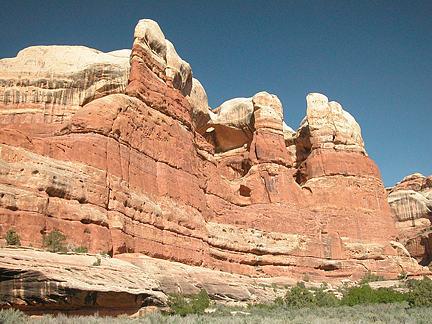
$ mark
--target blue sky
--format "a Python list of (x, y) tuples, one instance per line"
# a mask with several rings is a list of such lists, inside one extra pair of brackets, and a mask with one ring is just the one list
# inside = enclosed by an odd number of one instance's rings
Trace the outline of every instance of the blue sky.
[(339, 102), (360, 123), (368, 154), (379, 166), (385, 186), (392, 186), (408, 174), (419, 172), (427, 176), (432, 174), (432, 1), (401, 0), (299, 1), (74, 1), (17, 1), (3, 2), (0, 13), (0, 58), (15, 57), (18, 51), (31, 45), (85, 45), (105, 52), (132, 47), (134, 28), (139, 19), (148, 18), (158, 22), (167, 38), (174, 44), (179, 55), (191, 64), (194, 75), (205, 86), (211, 108), (216, 108), (223, 102), (235, 97), (250, 97), (263, 90), (277, 95), (283, 104), (285, 122), (295, 130), (306, 113), (306, 94), (313, 92), (323, 93), (331, 100)]

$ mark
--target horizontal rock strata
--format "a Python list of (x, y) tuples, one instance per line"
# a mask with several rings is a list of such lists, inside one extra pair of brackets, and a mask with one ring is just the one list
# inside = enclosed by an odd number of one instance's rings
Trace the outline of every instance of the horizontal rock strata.
[(429, 265), (432, 260), (432, 230), (431, 226), (432, 212), (432, 176), (426, 177), (418, 173), (416, 173), (406, 177), (392, 188), (389, 188), (389, 193), (387, 198), (391, 208), (392, 213), (395, 219), (400, 239), (403, 243), (411, 255), (417, 259), (423, 265)]
[[(125, 88), (105, 96), (93, 95), (89, 101), (65, 101), (68, 118), (33, 120), (33, 112), (20, 111), (21, 104), (8, 101), (0, 126), (0, 233), (15, 229), (25, 245), (42, 246), (42, 235), (56, 229), (65, 234), (70, 245), (88, 247), (92, 253), (107, 252), (111, 255), (138, 253), (157, 258), (234, 273), (261, 276), (286, 276), (300, 280), (306, 274), (312, 278), (357, 278), (368, 270), (391, 277), (403, 270), (408, 272), (420, 269), (401, 244), (396, 241), (397, 233), (378, 168), (366, 153), (359, 126), (351, 115), (319, 93), (307, 96), (307, 116), (296, 132), (283, 122), (282, 104), (275, 95), (261, 92), (252, 97), (229, 100), (211, 112), (204, 89), (192, 75), (189, 64), (181, 60), (156, 23), (143, 19), (137, 26), (130, 61), (129, 81)], [(11, 118), (20, 110), (19, 119)]]
[[(264, 278), (253, 277), (212, 270), (149, 257), (142, 254), (124, 253), (112, 258), (106, 255), (67, 253), (51, 253), (32, 248), (0, 248), (0, 308), (14, 307), (22, 310), (30, 315), (65, 313), (71, 315), (88, 315), (97, 313), (101, 316), (115, 316), (120, 314), (139, 315), (145, 314), (154, 307), (165, 308), (169, 293), (197, 294), (201, 289), (205, 289), (213, 301), (224, 304), (246, 306), (251, 303), (264, 303), (285, 295), (290, 286), (296, 285), (296, 280), (287, 276)], [(342, 285), (331, 278), (327, 282), (328, 288), (335, 288)], [(321, 284), (322, 283), (305, 282), (306, 288), (319, 288)], [(389, 280), (375, 285), (394, 285)], [(408, 273), (409, 276), (417, 276), (421, 273)]]
[(43, 124), (59, 123), (73, 115), (81, 106), (95, 99), (114, 93), (120, 93), (124, 91), (128, 81), (130, 50), (123, 50), (105, 53), (82, 46), (33, 46), (20, 51), (15, 58), (0, 59), (0, 118), (3, 123), (18, 124), (22, 123)]

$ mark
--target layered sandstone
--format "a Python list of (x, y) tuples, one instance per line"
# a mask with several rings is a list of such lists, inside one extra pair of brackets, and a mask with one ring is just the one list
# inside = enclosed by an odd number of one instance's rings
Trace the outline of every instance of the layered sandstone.
[(394, 277), (401, 271), (414, 272), (420, 268), (400, 243), (396, 242), (397, 233), (378, 168), (366, 153), (359, 126), (351, 115), (321, 94), (308, 94), (306, 117), (296, 132), (284, 123), (282, 104), (276, 96), (265, 92), (258, 93), (251, 98), (232, 99), (213, 110), (209, 109), (204, 88), (192, 75), (189, 64), (180, 59), (155, 22), (143, 19), (137, 24), (130, 60), (129, 82), (124, 90), (85, 102), (64, 104), (70, 115), (64, 119), (41, 119), (34, 123), (31, 113), (20, 111), (23, 118), (12, 118), (22, 103), (9, 103), (0, 127), (0, 204), (1, 234), (10, 229), (16, 229), (25, 244), (41, 247), (43, 234), (55, 229), (67, 234), (68, 244), (88, 246), (91, 252), (105, 251), (112, 255), (134, 252), (157, 258), (234, 273), (264, 276), (287, 276), (300, 279), (306, 274), (312, 279), (358, 277), (367, 270)]
[(167, 297), (161, 290), (160, 283), (153, 275), (145, 272), (128, 262), (98, 255), (65, 255), (28, 249), (2, 249), (0, 253), (0, 307), (8, 307), (12, 306), (32, 314), (41, 314), (49, 312), (68, 312), (72, 314), (91, 314), (98, 311), (102, 315), (117, 315), (123, 313), (135, 313), (141, 308), (147, 306), (164, 306)]
[[(149, 257), (141, 254), (122, 254), (113, 258), (99, 255), (70, 253), (64, 254), (55, 254), (32, 248), (2, 248), (0, 252), (0, 307), (5, 308), (13, 306), (29, 314), (62, 313), (73, 315), (88, 315), (97, 313), (102, 316), (124, 314), (135, 315), (144, 314), (154, 307), (165, 307), (169, 294), (181, 292), (187, 295), (199, 293), (200, 289), (205, 289), (211, 299), (218, 303), (245, 306), (251, 303), (264, 303), (284, 296), (290, 286), (295, 285), (296, 281), (288, 277), (256, 278), (207, 269)], [(319, 287), (320, 283), (305, 282), (307, 287)], [(330, 289), (338, 284), (327, 283)]]
[(388, 201), (398, 229), (400, 239), (412, 256), (416, 258), (422, 265), (428, 265), (432, 260), (432, 233), (431, 229), (432, 209), (432, 176), (426, 177), (419, 173), (415, 173), (406, 177), (398, 183), (393, 188), (389, 188)]
[[(16, 58), (0, 59), (0, 116), (2, 123), (19, 124), (46, 124), (59, 123), (66, 120), (85, 104), (93, 100), (110, 94), (123, 92), (127, 84), (129, 71), (129, 62), (130, 50), (122, 50), (105, 53), (82, 46), (32, 46), (19, 52)], [(42, 126), (38, 126), (39, 131)]]

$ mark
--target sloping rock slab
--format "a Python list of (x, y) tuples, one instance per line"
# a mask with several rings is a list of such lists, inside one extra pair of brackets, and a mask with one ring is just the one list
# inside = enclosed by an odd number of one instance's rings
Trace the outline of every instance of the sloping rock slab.
[[(98, 311), (102, 315), (115, 315), (121, 313), (135, 314), (142, 306), (156, 305), (160, 306), (165, 305), (166, 295), (160, 291), (160, 283), (142, 270), (128, 262), (112, 258), (93, 255), (75, 254), (57, 254), (27, 249), (1, 248), (0, 253), (0, 308), (12, 307), (20, 309), (30, 314), (35, 314), (59, 311), (74, 314), (86, 314)], [(100, 265), (96, 266), (99, 257)]]
[[(51, 253), (29, 248), (2, 247), (0, 251), (0, 308), (7, 308), (11, 307), (23, 310), (26, 314), (63, 313), (81, 315), (92, 314), (96, 312), (103, 316), (114, 316), (124, 313), (131, 315), (138, 313), (143, 307), (150, 306), (165, 307), (168, 293), (194, 294), (205, 288), (213, 301), (238, 303), (270, 301), (287, 293), (285, 285), (294, 285), (296, 280), (285, 277), (277, 278), (253, 278), (152, 258), (141, 254), (122, 254), (112, 258), (107, 256), (69, 253), (65, 254)], [(277, 285), (278, 289), (269, 289), (272, 284)], [(100, 265), (94, 264), (100, 258)]]

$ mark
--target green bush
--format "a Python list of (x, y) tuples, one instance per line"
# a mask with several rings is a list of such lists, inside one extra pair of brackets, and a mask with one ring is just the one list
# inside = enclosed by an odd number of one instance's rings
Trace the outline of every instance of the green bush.
[(197, 294), (185, 296), (184, 294), (170, 294), (168, 298), (168, 304), (170, 308), (173, 313), (181, 316), (185, 316), (192, 313), (197, 314), (204, 314), (204, 310), (210, 305), (210, 299), (206, 291), (203, 289)]
[(291, 308), (300, 308), (307, 307), (311, 308), (316, 307), (316, 301), (313, 295), (309, 290), (305, 288), (304, 282), (298, 282), (296, 286), (292, 287), (285, 295), (284, 299), (287, 306)]
[(321, 307), (335, 307), (339, 306), (340, 302), (338, 298), (332, 293), (328, 292), (326, 292), (322, 289), (318, 289), (315, 293), (314, 297), (316, 301), (316, 306)]
[(101, 260), (102, 259), (98, 258), (97, 259), (93, 264), (93, 266), (100, 266), (101, 264)]
[(427, 306), (428, 307), (432, 306), (432, 280), (425, 276), (422, 280), (417, 280), (411, 279), (407, 281), (407, 285), (410, 289), (408, 296), (408, 301), (410, 306), (419, 307), (423, 307)]
[(273, 302), (275, 306), (283, 306), (284, 304), (284, 299), (281, 297), (277, 297)]
[(12, 230), (9, 230), (4, 234), (1, 236), (6, 240), (6, 244), (9, 245), (19, 246), (21, 245), (20, 240), (20, 238), (18, 234), (16, 234), (16, 231), (11, 229)]
[(86, 253), (88, 252), (88, 248), (84, 246), (80, 246), (74, 250), (74, 252), (79, 253)]
[[(286, 293), (284, 300), (286, 305), (290, 308), (300, 308), (307, 307), (311, 308), (318, 307), (335, 307), (339, 306), (340, 302), (333, 293), (327, 292), (324, 291), (324, 288), (316, 289), (314, 293), (310, 292), (305, 286), (304, 282), (298, 282), (296, 286)], [(324, 287), (328, 287), (328, 285), (324, 285)], [(276, 305), (276, 299), (275, 302)]]
[(368, 303), (372, 304), (379, 303), (390, 303), (408, 301), (408, 294), (398, 292), (391, 288), (385, 288), (373, 289), (367, 284), (360, 286), (356, 286), (349, 288), (344, 292), (343, 297), (341, 301), (342, 305), (352, 306), (360, 304), (364, 304)]
[(55, 230), (53, 231), (52, 231), (47, 235), (44, 234), (42, 238), (43, 238), (43, 243), (42, 247), (46, 248), (51, 252), (67, 252), (67, 248), (65, 246), (66, 238), (67, 237), (60, 232)]

